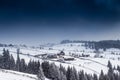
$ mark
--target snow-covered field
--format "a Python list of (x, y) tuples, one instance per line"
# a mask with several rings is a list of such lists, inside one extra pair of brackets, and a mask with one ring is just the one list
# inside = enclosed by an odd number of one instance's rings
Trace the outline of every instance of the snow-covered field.
[[(0, 80), (37, 80), (37, 76), (35, 75), (25, 73), (13, 71), (11, 70), (0, 69)], [(45, 80), (50, 80), (46, 78)]]
[(4, 69), (1, 70), (0, 68), (0, 80), (36, 80), (37, 79), (36, 75), (33, 75), (19, 72), (7, 70), (2, 70)]
[[(102, 58), (99, 57), (95, 58), (94, 57), (96, 54), (94, 49), (86, 48), (83, 43), (68, 43), (66, 44), (59, 44), (49, 47), (44, 47), (44, 49), (36, 48), (29, 48), (31, 47), (23, 48), (21, 46), (20, 51), (23, 54), (20, 54), (20, 57), (25, 59), (26, 62), (29, 62), (29, 60), (38, 60), (42, 61), (40, 62), (45, 61), (40, 58), (36, 57), (34, 57), (35, 55), (46, 54), (56, 54), (60, 52), (60, 51), (64, 51), (66, 55), (70, 57), (69, 55), (72, 54), (76, 54), (80, 55), (82, 54), (86, 54), (90, 55), (89, 57), (85, 57), (75, 58), (75, 60), (71, 61), (66, 61), (63, 63), (58, 61), (54, 59), (55, 60), (48, 60), (49, 62), (53, 62), (57, 65), (59, 66), (61, 64), (65, 67), (67, 68), (69, 66), (73, 67), (74, 66), (79, 72), (79, 70), (83, 70), (87, 73), (94, 74), (92, 73), (100, 74), (101, 70), (103, 70), (105, 74), (106, 72), (107, 74), (108, 69), (107, 64), (109, 60), (112, 64), (114, 66), (120, 65), (120, 60), (119, 62), (120, 54), (120, 49), (115, 49), (113, 48), (105, 50), (107, 51), (100, 50), (99, 56), (102, 56)], [(17, 48), (15, 47), (0, 47), (0, 54), (2, 54), (2, 52), (3, 48), (8, 49), (10, 52), (10, 54), (14, 54), (13, 55), (16, 60), (16, 53)]]

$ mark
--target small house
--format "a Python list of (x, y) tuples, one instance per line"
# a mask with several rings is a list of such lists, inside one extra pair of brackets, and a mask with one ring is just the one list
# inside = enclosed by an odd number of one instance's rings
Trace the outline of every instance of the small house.
[(56, 55), (60, 56), (64, 56), (65, 54), (62, 50), (61, 52)]
[(71, 61), (75, 60), (74, 57), (66, 56), (63, 57), (65, 61)]

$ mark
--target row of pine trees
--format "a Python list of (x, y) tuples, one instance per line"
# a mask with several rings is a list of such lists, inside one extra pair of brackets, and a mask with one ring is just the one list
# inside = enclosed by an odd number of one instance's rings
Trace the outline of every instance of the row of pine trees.
[(9, 50), (5, 50), (4, 48), (3, 53), (0, 57), (0, 68), (3, 69), (13, 70), (26, 73), (35, 74), (38, 76), (38, 80), (45, 80), (45, 77), (49, 78), (51, 80), (120, 80), (120, 66), (116, 67), (118, 68), (113, 68), (112, 64), (111, 64), (109, 60), (107, 67), (109, 68), (109, 69), (107, 74), (104, 74), (102, 70), (100, 74), (101, 75), (93, 74), (93, 75), (85, 73), (84, 71), (77, 71), (74, 67), (70, 67), (66, 68), (61, 65), (59, 67), (54, 64), (55, 63), (50, 63), (46, 61), (45, 61), (41, 63), (38, 61), (30, 60), (27, 64), (24, 59), (20, 59), (19, 55), (20, 53), (18, 48), (17, 53), (17, 59), (16, 61), (12, 55), (10, 55)]

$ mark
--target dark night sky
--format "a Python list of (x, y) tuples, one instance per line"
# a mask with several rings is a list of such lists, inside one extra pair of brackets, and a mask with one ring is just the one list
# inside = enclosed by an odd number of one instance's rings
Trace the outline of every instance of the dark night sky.
[(1, 36), (0, 42), (3, 43), (25, 44), (32, 45), (39, 45), (40, 43), (57, 42), (58, 42), (64, 39), (77, 40), (93, 40), (120, 39), (120, 33), (119, 35), (120, 30), (120, 26), (119, 28), (120, 22), (120, 1), (118, 0), (1, 0), (0, 3), (0, 38)]

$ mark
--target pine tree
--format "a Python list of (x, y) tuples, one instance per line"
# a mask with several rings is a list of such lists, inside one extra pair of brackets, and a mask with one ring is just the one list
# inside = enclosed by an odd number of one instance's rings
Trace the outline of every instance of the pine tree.
[(27, 71), (27, 73), (31, 73), (32, 74), (33, 73), (32, 69), (33, 65), (31, 59), (28, 64)]
[(66, 70), (60, 63), (60, 68), (59, 68), (61, 72), (63, 72), (64, 75), (66, 75)]
[(67, 80), (70, 80), (71, 72), (71, 68), (68, 66), (66, 74)]
[(40, 66), (40, 62), (39, 61), (35, 61), (34, 66), (34, 73), (37, 74)]
[(73, 80), (74, 79), (75, 80), (79, 80), (78, 74), (74, 66), (72, 69)]
[(117, 66), (117, 69), (120, 73), (120, 66)]
[(88, 74), (85, 74), (86, 78), (87, 76), (86, 80), (93, 80), (93, 79), (92, 75)]
[(98, 80), (98, 78), (96, 74), (93, 75), (93, 80)]
[(104, 74), (102, 69), (101, 72), (101, 73), (99, 77), (99, 80), (104, 80)]
[(15, 61), (12, 55), (10, 57), (10, 68), (11, 70), (15, 70)]
[(113, 68), (112, 67), (112, 63), (111, 65), (110, 61), (108, 61), (108, 66), (109, 70), (108, 71), (108, 75), (110, 79), (110, 80), (114, 80), (115, 79), (114, 74)]
[(109, 76), (108, 75), (104, 75), (104, 80), (110, 80)]
[[(34, 59), (31, 63), (31, 73), (34, 74), (35, 74), (35, 63)], [(38, 68), (38, 70), (39, 70), (39, 69)]]
[(50, 79), (55, 80), (60, 80), (60, 72), (58, 67), (53, 63), (51, 64), (50, 65), (50, 70), (49, 68), (50, 75)]
[(44, 74), (47, 78), (51, 78), (50, 75), (50, 67), (49, 62), (46, 61), (42, 63), (42, 67)]
[(80, 80), (88, 80), (86, 74), (85, 75), (84, 71), (80, 71), (79, 73), (78, 71), (79, 79)]
[(18, 48), (17, 50), (17, 57), (16, 66), (16, 70), (19, 71), (20, 71), (20, 59), (19, 55), (20, 53)]
[(107, 67), (109, 68), (109, 72), (112, 73), (113, 73), (113, 70), (112, 65), (110, 61), (108, 61), (108, 63)]
[(61, 70), (60, 73), (60, 80), (67, 80), (66, 76)]
[(45, 80), (45, 77), (42, 69), (40, 65), (39, 70), (37, 75), (38, 79), (39, 80)]
[(19, 67), (21, 72), (26, 72), (26, 67), (27, 67), (24, 59), (21, 59), (20, 63), (21, 63), (20, 67)]
[(9, 51), (7, 49), (7, 52), (4, 48), (3, 53), (3, 63), (2, 68), (6, 69), (10, 69), (10, 62), (9, 64), (10, 58)]
[[(72, 68), (68, 67), (66, 75), (67, 76), (67, 80), (77, 80), (77, 77), (74, 75), (77, 73), (74, 72)], [(74, 74), (74, 73), (75, 73), (75, 74)]]
[(0, 68), (2, 68), (3, 64), (3, 58), (1, 54), (0, 56)]

